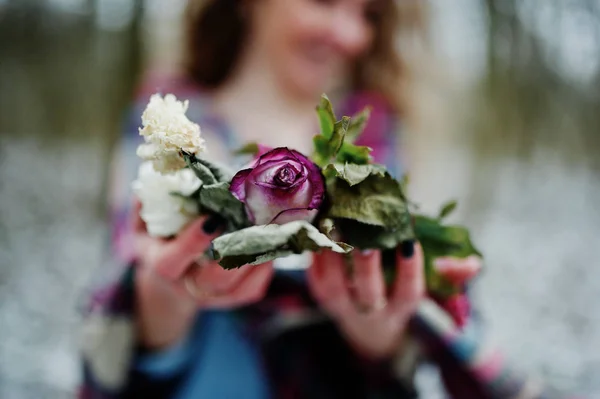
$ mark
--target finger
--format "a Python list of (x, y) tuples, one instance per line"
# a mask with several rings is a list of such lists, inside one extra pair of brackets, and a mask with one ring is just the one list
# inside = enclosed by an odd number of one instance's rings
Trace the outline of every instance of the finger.
[(400, 249), (397, 254), (397, 275), (394, 283), (392, 300), (389, 307), (391, 311), (405, 318), (412, 313), (423, 296), (425, 291), (424, 266), (422, 249), (420, 244), (413, 242), (403, 242)]
[(255, 266), (248, 266), (246, 275), (238, 281), (236, 286), (231, 290), (231, 296), (238, 299), (240, 304), (252, 303), (261, 300), (264, 296), (274, 273), (273, 262), (267, 263)]
[(309, 268), (307, 276), (309, 285), (314, 297), (327, 312), (334, 317), (338, 317), (353, 310), (353, 308), (345, 272), (345, 265), (343, 257), (330, 251), (326, 250), (321, 253), (315, 254), (313, 265)]
[(129, 216), (132, 227), (134, 232), (146, 232), (146, 225), (141, 216), (142, 204), (140, 200), (136, 197), (134, 197), (131, 211)]
[(264, 298), (274, 273), (274, 269), (271, 262), (256, 266), (250, 266), (249, 272), (240, 280), (235, 288), (227, 294), (213, 296), (209, 296), (205, 299), (198, 300), (200, 305), (212, 308), (227, 308), (245, 306), (259, 301)]
[(152, 266), (163, 251), (166, 244), (166, 241), (160, 238), (150, 236), (146, 233), (140, 233), (134, 235), (133, 241), (135, 250), (136, 258), (140, 264)]
[(385, 287), (381, 263), (381, 255), (380, 251), (371, 251), (367, 253), (358, 251), (353, 251), (354, 267), (354, 274), (353, 285), (355, 298), (359, 305), (369, 308), (376, 306), (384, 301), (386, 296)]
[(323, 258), (322, 253), (314, 253), (312, 257), (313, 258), (312, 262), (310, 266), (306, 271), (307, 281), (316, 283), (314, 288), (309, 283), (309, 289), (318, 288), (318, 285), (316, 285), (324, 272), (324, 270), (322, 258)]
[(217, 223), (214, 216), (199, 219), (191, 223), (174, 239), (165, 243), (160, 253), (156, 258), (154, 267), (157, 273), (164, 277), (172, 280), (180, 278), (189, 266), (199, 258), (209, 247), (211, 242), (217, 236), (215, 224)]
[(455, 258), (449, 257), (439, 258), (435, 260), (434, 265), (435, 269), (445, 278), (455, 284), (460, 285), (465, 284), (476, 276), (481, 271), (481, 261), (479, 257), (475, 256), (471, 256), (466, 258)]
[(165, 239), (158, 237), (153, 237), (146, 233), (145, 228), (141, 231), (135, 232), (133, 236), (133, 243), (136, 259), (139, 264), (152, 266), (161, 253), (167, 241)]
[(250, 273), (257, 268), (257, 266), (247, 265), (237, 269), (225, 269), (215, 262), (212, 262), (195, 269), (192, 277), (197, 287), (201, 289), (208, 290), (220, 293), (227, 293), (235, 289), (246, 277)]

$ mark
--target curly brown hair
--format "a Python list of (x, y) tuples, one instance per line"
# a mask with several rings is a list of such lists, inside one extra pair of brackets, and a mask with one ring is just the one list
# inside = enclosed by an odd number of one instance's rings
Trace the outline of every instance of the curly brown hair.
[[(242, 51), (248, 30), (248, 21), (244, 18), (242, 8), (247, 0), (190, 0), (186, 13), (184, 67), (185, 73), (196, 83), (202, 87), (213, 89), (219, 87), (230, 75)], [(403, 81), (407, 76), (408, 69), (398, 50), (397, 40), (401, 31), (414, 33), (422, 31), (424, 13), (421, 0), (404, 1), (390, 0), (382, 0), (371, 20), (375, 29), (375, 37), (369, 52), (357, 61), (351, 70), (350, 89), (355, 90), (365, 90), (374, 91), (383, 95), (392, 107), (400, 113), (402, 100), (401, 89)]]

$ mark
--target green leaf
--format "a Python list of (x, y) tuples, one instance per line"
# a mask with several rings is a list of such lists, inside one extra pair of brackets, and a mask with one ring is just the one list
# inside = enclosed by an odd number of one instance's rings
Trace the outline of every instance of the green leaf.
[(403, 191), (404, 192), (406, 193), (408, 189), (408, 186), (410, 182), (410, 178), (408, 174), (404, 174), (400, 180), (400, 184)]
[(347, 136), (346, 141), (352, 143), (357, 139), (358, 139), (363, 132), (369, 120), (371, 111), (371, 107), (367, 107), (352, 117), (346, 136)]
[(363, 132), (369, 119), (371, 110), (371, 107), (367, 107), (351, 118), (346, 132), (344, 141), (336, 157), (336, 161), (342, 163), (352, 163), (361, 165), (370, 163), (372, 158), (370, 154), (372, 150), (370, 147), (353, 145), (353, 142), (358, 139)]
[(410, 223), (407, 219), (408, 211), (405, 198), (398, 181), (386, 172), (382, 174), (380, 168), (375, 168), (369, 176), (361, 179), (360, 183), (353, 185), (343, 178), (330, 179), (327, 184), (327, 191), (329, 195), (331, 205), (326, 216), (335, 219), (341, 218), (354, 220), (366, 224), (382, 227), (388, 230), (405, 229), (410, 228)]
[[(366, 164), (371, 161), (370, 148), (365, 146), (356, 146), (351, 142), (359, 137), (367, 123), (370, 113), (370, 109), (366, 108), (352, 118), (345, 116), (337, 121), (330, 102), (326, 95), (323, 95), (320, 103), (317, 109), (321, 130), (320, 134), (314, 137), (313, 141), (315, 150), (312, 156), (313, 161), (322, 168), (332, 162)], [(349, 139), (346, 138), (350, 135)]]
[[(481, 256), (480, 252), (472, 244), (468, 230), (461, 226), (445, 226), (438, 219), (420, 215), (414, 215), (414, 231), (416, 238), (421, 244), (424, 254), (424, 265), (427, 291), (434, 296), (441, 298), (447, 298), (462, 291), (463, 287), (457, 286), (437, 272), (434, 266), (435, 259), (448, 256), (459, 258), (465, 258), (472, 255)], [(382, 251), (382, 262), (385, 280), (387, 284), (392, 284), (396, 277), (396, 246), (390, 247), (375, 246), (372, 248), (387, 248)], [(366, 226), (360, 226), (363, 235), (372, 237), (377, 233)], [(347, 231), (356, 231), (358, 226), (354, 226)], [(353, 241), (345, 237), (349, 242)], [(379, 245), (379, 241), (374, 244)]]
[(333, 130), (330, 136), (328, 137), (322, 134), (314, 137), (313, 141), (315, 149), (315, 153), (313, 156), (313, 160), (318, 166), (322, 167), (329, 163), (331, 159), (335, 159), (343, 145), (346, 132), (350, 122), (350, 118), (344, 116), (340, 121), (335, 122)]
[(183, 155), (186, 163), (195, 173), (200, 180), (205, 184), (213, 184), (217, 182), (229, 182), (233, 178), (234, 172), (228, 167), (218, 163), (205, 160), (194, 155), (183, 152)]
[(226, 231), (231, 231), (246, 227), (251, 225), (249, 221), (243, 204), (230, 193), (229, 188), (230, 184), (227, 182), (222, 182), (210, 185), (203, 185), (200, 189), (198, 199), (201, 209), (217, 214), (224, 218), (227, 223)]
[(319, 221), (319, 231), (337, 244), (345, 250), (345, 251), (350, 252), (353, 248), (352, 246), (347, 244), (343, 242), (338, 241), (334, 238), (332, 233), (335, 229), (335, 225), (333, 219), (324, 218)]
[(450, 201), (444, 205), (443, 206), (440, 211), (438, 218), (440, 219), (444, 219), (445, 218), (449, 215), (456, 209), (457, 205), (457, 201), (453, 200), (454, 201)]
[(351, 163), (363, 165), (371, 162), (372, 158), (370, 154), (372, 150), (370, 147), (364, 146), (356, 146), (356, 145), (344, 142), (336, 158), (337, 162), (344, 163)]
[(202, 181), (202, 185), (193, 196), (198, 202), (200, 213), (211, 213), (216, 214), (224, 218), (226, 223), (226, 227), (225, 231), (234, 231), (251, 225), (247, 215), (243, 204), (230, 193), (229, 188), (233, 173), (226, 167), (197, 157), (191, 154), (184, 153), (184, 158), (189, 168), (193, 170), (197, 177)]
[(347, 243), (361, 249), (395, 249), (401, 241), (414, 238), (411, 216), (408, 211), (406, 199), (399, 182), (392, 177), (386, 170), (384, 166), (375, 164), (359, 165), (349, 164), (331, 164), (326, 167), (323, 172), (326, 178), (330, 206), (324, 213), (324, 217), (333, 219), (336, 225)]
[(335, 228), (333, 219), (325, 218), (320, 220), (319, 225), (319, 231), (329, 237), (331, 237), (331, 233)]
[(250, 155), (254, 156), (259, 153), (259, 146), (257, 143), (253, 142), (254, 143), (249, 143), (244, 146), (236, 151), (235, 152), (236, 155)]
[(437, 219), (421, 215), (415, 215), (415, 233), (424, 251), (425, 272), (428, 291), (442, 297), (447, 297), (459, 292), (463, 288), (456, 286), (442, 276), (435, 270), (434, 265), (435, 259), (442, 257), (448, 257), (465, 258), (472, 255), (478, 256), (482, 256), (472, 243), (469, 232), (465, 227), (453, 225), (444, 225)]
[(334, 126), (334, 130), (331, 138), (329, 142), (329, 149), (331, 153), (331, 156), (335, 158), (338, 154), (344, 143), (347, 131), (350, 124), (350, 117), (344, 116), (341, 120), (336, 122)]
[(329, 164), (323, 171), (323, 173), (326, 178), (339, 178), (347, 182), (351, 186), (361, 183), (371, 175), (378, 175), (385, 178), (386, 169), (383, 165), (375, 164), (359, 165), (351, 163), (346, 163), (344, 164)]
[(456, 225), (445, 225), (436, 219), (421, 215), (414, 215), (415, 225), (415, 234), (419, 240), (428, 244), (434, 252), (440, 256), (450, 256), (464, 258), (473, 255), (481, 256), (481, 253), (476, 249), (471, 241), (469, 231), (465, 227)]
[(395, 249), (403, 241), (415, 238), (414, 233), (410, 225), (410, 215), (406, 213), (403, 220), (405, 227), (394, 229), (387, 229), (383, 227), (362, 223), (355, 220), (347, 219), (336, 219), (336, 225), (343, 236), (345, 242), (354, 247), (361, 249)]
[(336, 120), (332, 105), (326, 94), (322, 94), (320, 102), (317, 107), (317, 112), (320, 125), (320, 130), (322, 135), (327, 139), (331, 137), (333, 133)]
[(203, 164), (199, 162), (188, 163), (188, 165), (195, 174), (202, 182), (204, 184), (208, 184), (208, 185), (217, 183), (217, 179), (214, 175), (210, 169)]
[(313, 162), (319, 166), (322, 167), (328, 163), (330, 159), (328, 149), (327, 151), (328, 145), (328, 139), (322, 135), (318, 135), (313, 138), (314, 152), (311, 157)]
[(307, 221), (295, 221), (281, 225), (269, 225), (253, 226), (218, 237), (212, 243), (214, 258), (218, 260), (220, 265), (227, 269), (237, 268), (247, 264), (255, 265), (293, 254), (299, 254), (305, 251), (316, 251), (327, 248), (339, 253), (347, 253), (348, 249), (343, 248), (334, 242)]

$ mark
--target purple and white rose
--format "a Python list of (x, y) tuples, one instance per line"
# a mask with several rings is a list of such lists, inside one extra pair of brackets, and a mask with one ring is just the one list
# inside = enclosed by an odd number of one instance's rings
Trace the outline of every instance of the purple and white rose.
[(304, 220), (311, 222), (316, 217), (325, 195), (325, 184), (320, 168), (309, 159), (297, 151), (283, 147), (279, 147), (262, 153), (249, 167), (240, 171), (233, 177), (230, 187), (231, 193), (244, 204), (249, 218), (255, 225), (273, 224), (284, 224), (291, 221)]

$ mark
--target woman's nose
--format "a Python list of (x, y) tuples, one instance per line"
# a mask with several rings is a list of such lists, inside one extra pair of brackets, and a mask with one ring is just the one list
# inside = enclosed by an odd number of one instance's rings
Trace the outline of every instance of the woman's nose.
[(354, 57), (359, 55), (366, 50), (370, 42), (372, 33), (371, 28), (365, 18), (362, 10), (346, 9), (342, 9), (336, 12), (336, 17), (331, 21), (330, 28), (330, 38), (334, 46), (339, 52), (348, 57)]

